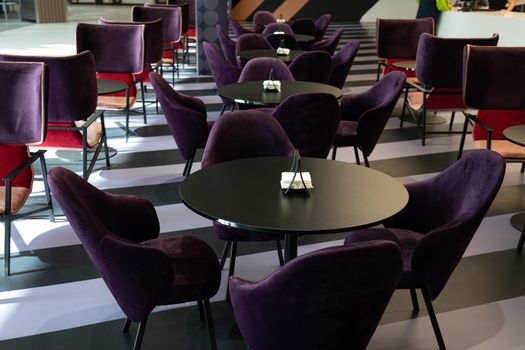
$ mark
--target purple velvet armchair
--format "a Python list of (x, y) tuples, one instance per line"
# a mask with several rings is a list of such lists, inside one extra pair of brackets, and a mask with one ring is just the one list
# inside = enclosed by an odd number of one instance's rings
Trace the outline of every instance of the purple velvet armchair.
[(292, 81), (295, 80), (292, 74), (286, 64), (280, 60), (275, 58), (261, 57), (250, 60), (247, 64), (246, 64), (241, 73), (239, 77), (239, 82), (260, 80), (264, 80), (268, 79), (271, 69), (273, 72), (273, 79), (278, 80)]
[(88, 255), (126, 316), (123, 332), (128, 333), (131, 322), (138, 322), (139, 326), (133, 350), (138, 350), (142, 342), (148, 316), (157, 305), (166, 305), (197, 301), (204, 314), (206, 321), (212, 349), (216, 349), (216, 345), (209, 299), (217, 293), (220, 283), (220, 271), (215, 252), (204, 242), (192, 236), (181, 236), (165, 238), (159, 238), (159, 223), (154, 207), (149, 201), (135, 196), (110, 194), (97, 189), (74, 173), (64, 168), (56, 167), (49, 171), (49, 180), (52, 193), (78, 236)]
[(360, 164), (358, 148), (363, 155), (365, 166), (370, 167), (368, 157), (374, 149), (381, 134), (397, 102), (406, 82), (406, 76), (400, 72), (393, 72), (385, 76), (367, 91), (361, 94), (351, 95), (344, 96), (341, 102), (342, 120), (339, 125), (335, 138), (333, 146), (332, 159), (335, 159), (338, 147), (349, 147), (353, 145), (357, 164)]
[(253, 31), (256, 33), (262, 33), (267, 25), (271, 24), (276, 22), (276, 20), (271, 12), (263, 10), (258, 10), (260, 11), (256, 11), (253, 17)]
[(236, 47), (236, 42), (230, 39), (230, 38), (227, 34), (218, 23), (215, 27), (217, 36), (223, 55), (229, 62), (232, 66), (237, 66)]
[(268, 350), (341, 349), (365, 350), (399, 281), (402, 270), (402, 261), (399, 247), (390, 241), (377, 241), (354, 244), (347, 247), (330, 247), (298, 257), (260, 282), (251, 282), (232, 276), (229, 285), (233, 309), (236, 321), (242, 335), (251, 350)]
[(325, 34), (332, 17), (331, 14), (322, 14), (315, 22), (315, 32), (314, 36), (316, 41), (320, 41), (324, 39)]
[(360, 42), (356, 40), (351, 40), (339, 51), (331, 57), (331, 71), (329, 80), (329, 84), (342, 89), (358, 51), (359, 50)]
[(272, 23), (268, 25), (267, 25), (262, 34), (266, 36), (272, 34), (276, 32), (284, 32), (284, 34), (294, 35), (294, 32), (290, 25), (285, 23)]
[[(241, 73), (241, 69), (237, 67), (237, 65), (232, 64), (225, 59), (214, 45), (207, 42), (203, 42), (203, 48), (215, 82), (218, 87), (238, 82)], [(221, 115), (223, 114), (227, 106), (235, 107), (235, 103), (233, 101), (222, 98), (223, 106), (221, 111)]]
[[(288, 67), (296, 81), (309, 81), (327, 84), (332, 70), (331, 63), (331, 57), (327, 52), (321, 51), (308, 51), (300, 54), (290, 63)], [(315, 66), (315, 70), (311, 68)]]
[(239, 57), (239, 53), (242, 51), (252, 50), (267, 49), (273, 49), (272, 45), (268, 41), (262, 34), (248, 33), (249, 34), (244, 34), (239, 37), (237, 41), (236, 48), (236, 53), (238, 65), (241, 69), (248, 61)]
[(464, 253), (498, 191), (501, 185), (505, 171), (505, 162), (499, 154), (489, 150), (477, 150), (462, 158), (438, 175), (430, 179), (406, 185), (410, 197), (407, 206), (392, 218), (384, 222), (385, 228), (373, 228), (350, 232), (344, 243), (350, 246), (358, 242), (382, 239), (394, 241), (400, 246), (403, 259), (403, 273), (397, 289), (410, 289), (414, 311), (419, 311), (416, 289), (420, 289), (432, 324), (439, 348), (444, 350), (445, 346), (432, 303), (439, 295)]
[(314, 20), (310, 18), (300, 18), (295, 20), (290, 24), (290, 25), (294, 33), (315, 36), (316, 27), (315, 24)]
[(158, 74), (153, 71), (150, 75), (150, 79), (156, 95), (161, 105), (167, 121), (170, 130), (181, 154), (186, 161), (183, 176), (189, 176), (197, 149), (204, 147), (213, 122), (206, 122), (206, 108), (204, 103), (198, 98), (178, 93)]
[[(3, 95), (0, 101), (0, 152), (0, 220), (4, 222), (4, 275), (9, 276), (11, 272), (11, 227), (14, 220), (47, 210), (49, 211), (50, 220), (54, 222), (53, 209), (46, 174), (45, 150), (39, 150), (31, 155), (26, 144), (40, 143), (45, 139), (47, 124), (47, 89), (48, 85), (45, 79), (45, 64), (41, 62), (0, 62), (0, 89)], [(34, 172), (31, 165), (39, 160), (42, 171), (46, 203), (29, 210), (22, 210), (31, 192), (34, 178)]]
[(341, 27), (341, 28), (336, 29), (332, 35), (326, 39), (316, 42), (311, 45), (311, 50), (325, 51), (327, 52), (331, 55), (333, 55), (338, 45), (344, 30), (345, 29)]
[[(48, 76), (49, 90), (47, 107), (48, 121), (48, 130), (46, 140), (42, 143), (35, 146), (41, 148), (68, 149), (82, 149), (82, 171), (84, 179), (88, 179), (98, 159), (100, 152), (104, 149), (106, 166), (110, 166), (104, 117), (103, 111), (96, 111), (97, 105), (97, 94), (96, 71), (94, 58), (90, 51), (85, 51), (76, 55), (59, 57), (39, 56), (24, 56), (0, 55), (0, 61), (29, 62), (42, 62), (46, 64)], [(88, 165), (88, 150), (93, 151), (93, 156)]]
[[(280, 124), (271, 116), (261, 111), (254, 110), (230, 112), (226, 113), (217, 120), (209, 136), (204, 152), (201, 164), (203, 168), (218, 163), (239, 159), (272, 156), (288, 156), (292, 155), (294, 148)], [(277, 245), (277, 250), (280, 264), (283, 264), (282, 250), (280, 240), (284, 239), (282, 235), (253, 232), (223, 225), (216, 221), (212, 224), (219, 239), (226, 241), (220, 262), (221, 270), (224, 266), (231, 248), (229, 277), (234, 273), (237, 250), (237, 242), (270, 241), (275, 241)]]
[(287, 98), (279, 105), (275, 109), (272, 114), (281, 125), (286, 132), (293, 145), (299, 152), (301, 156), (307, 157), (326, 158), (332, 146), (333, 142), (341, 117), (341, 111), (338, 100), (332, 94), (318, 93), (304, 93), (293, 95)]
[(240, 25), (238, 21), (234, 19), (231, 15), (228, 15), (228, 20), (232, 29), (235, 34), (235, 35), (238, 39), (241, 35), (249, 33), (254, 33), (253, 31), (246, 29)]

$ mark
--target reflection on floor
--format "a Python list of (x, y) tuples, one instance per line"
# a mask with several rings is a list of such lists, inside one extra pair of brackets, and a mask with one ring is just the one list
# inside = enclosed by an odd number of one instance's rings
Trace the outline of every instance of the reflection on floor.
[[(87, 257), (67, 222), (63, 220), (51, 223), (44, 219), (29, 219), (16, 222), (12, 242), (14, 275), (9, 278), (0, 277), (0, 349), (130, 349), (133, 337), (122, 335), (120, 331), (123, 315)], [(522, 330), (525, 312), (525, 259), (514, 250), (519, 234), (509, 225), (509, 216), (525, 208), (525, 189), (518, 165), (508, 165), (504, 185), (464, 257), (435, 306), (448, 349), (525, 349), (525, 334)], [(101, 161), (89, 181), (113, 193), (126, 193), (144, 196), (153, 202), (159, 215), (163, 235), (194, 234), (209, 242), (219, 254), (223, 244), (215, 236), (208, 221), (192, 213), (179, 201), (178, 190), (184, 163), (162, 115), (155, 115), (155, 107), (148, 107), (148, 125), (143, 125), (140, 117), (132, 118), (131, 126), (136, 135), (126, 144), (122, 127), (123, 115), (113, 114), (107, 119), (109, 144), (120, 152), (112, 160), (112, 168), (106, 169)], [(409, 124), (400, 130), (398, 117), (401, 108), (399, 104), (370, 160), (372, 167), (396, 177), (405, 183), (424, 179), (443, 169), (455, 160), (458, 144), (458, 136), (436, 136), (429, 138), (427, 147), (420, 147), (419, 130)], [(437, 345), (425, 310), (413, 319), (408, 292), (396, 292), (368, 349), (436, 349)], [(173, 348), (182, 349), (208, 349), (205, 328), (200, 324), (195, 304), (174, 308), (160, 308), (149, 320), (143, 349)], [(51, 25), (28, 25), (0, 32), (0, 50), (27, 54), (42, 53), (68, 54), (74, 52), (74, 22)], [(374, 23), (332, 24), (328, 34), (341, 25), (345, 27), (342, 45), (353, 37), (361, 40), (361, 49), (345, 85), (345, 93), (363, 92), (374, 82), (376, 65)], [(241, 244), (236, 275), (257, 281), (279, 267), (272, 244)], [(235, 325), (230, 305), (224, 301), (226, 269), (221, 289), (212, 303), (219, 349), (246, 349), (245, 345)], [(210, 119), (217, 119), (221, 106), (212, 77), (197, 77), (191, 63), (181, 74), (175, 88), (203, 99), (207, 106)], [(300, 239), (300, 254), (327, 246), (341, 244), (344, 234), (316, 236), (305, 236)], [(95, 20), (101, 12), (97, 6), (69, 6), (75, 20)], [(126, 19), (130, 8), (104, 6), (103, 12), (108, 19)], [(47, 156), (50, 167), (62, 165), (80, 172), (80, 164), (67, 163), (48, 151)], [(339, 149), (338, 160), (353, 162), (353, 150)], [(456, 129), (462, 125), (462, 118), (456, 118)], [(194, 171), (200, 167), (198, 153)]]

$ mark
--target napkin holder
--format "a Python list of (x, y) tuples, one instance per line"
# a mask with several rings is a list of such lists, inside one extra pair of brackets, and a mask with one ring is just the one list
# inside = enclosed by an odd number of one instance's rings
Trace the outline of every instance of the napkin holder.
[(287, 21), (283, 18), (278, 18), (277, 20), (276, 18), (276, 23), (284, 23)]
[(285, 42), (284, 38), (283, 40), (280, 40), (280, 42), (279, 46), (276, 51), (277, 55), (282, 56), (288, 56), (290, 53), (290, 49), (286, 48)]
[(285, 195), (292, 191), (301, 191), (305, 193), (309, 194), (308, 188), (309, 189), (313, 188), (310, 175), (308, 172), (302, 172), (301, 165), (301, 158), (297, 149), (294, 152), (291, 168), (289, 172), (283, 172), (281, 175), (281, 187), (284, 191)]
[(268, 79), (263, 81), (263, 88), (264, 92), (280, 92), (281, 90), (281, 82), (277, 80), (273, 80), (273, 69), (271, 69), (270, 72)]
[(274, 31), (273, 34), (276, 35), (282, 35), (287, 34), (283, 31)]

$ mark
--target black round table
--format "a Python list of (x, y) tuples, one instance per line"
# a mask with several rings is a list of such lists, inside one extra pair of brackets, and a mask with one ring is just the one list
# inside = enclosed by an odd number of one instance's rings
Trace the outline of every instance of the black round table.
[(393, 63), (392, 62), (392, 66), (397, 68), (411, 71), (415, 71), (416, 69), (416, 62), (414, 61), (398, 61)]
[(129, 87), (124, 83), (120, 81), (107, 79), (97, 79), (97, 91), (98, 95), (101, 95), (117, 93), (125, 90)]
[(293, 35), (297, 43), (305, 43), (310, 42), (315, 40), (315, 36), (304, 34), (295, 34)]
[[(525, 125), (518, 125), (504, 129), (503, 135), (507, 140), (520, 146), (525, 146)], [(520, 231), (524, 230), (525, 224), (525, 212), (521, 212), (523, 213), (514, 214), (510, 220), (513, 227)]]
[(248, 50), (239, 52), (239, 57), (246, 60), (249, 60), (260, 57), (267, 57), (276, 58), (282, 61), (287, 64), (291, 63), (296, 57), (307, 51), (299, 50), (290, 50), (289, 55), (278, 55), (276, 50), (272, 49), (261, 49), (257, 50)]
[(285, 98), (298, 93), (328, 93), (333, 95), (338, 99), (342, 97), (343, 91), (340, 89), (330, 85), (320, 83), (301, 81), (281, 81), (281, 92), (265, 92), (263, 88), (263, 81), (250, 81), (225, 85), (217, 89), (218, 95), (222, 97), (238, 103), (266, 106), (275, 106), (281, 103)]
[(218, 164), (200, 170), (188, 176), (180, 186), (180, 193), (183, 203), (198, 214), (226, 225), (257, 232), (285, 234), (285, 257), (287, 262), (297, 256), (297, 234), (327, 234), (372, 226), (394, 215), (404, 208), (408, 200), (408, 192), (402, 184), (393, 178), (376, 170), (344, 162), (311, 158), (302, 158), (302, 170), (311, 173), (313, 188), (308, 192), (289, 192), (286, 196), (280, 186), (281, 172), (289, 171), (293, 159), (286, 157), (266, 157), (237, 160)]

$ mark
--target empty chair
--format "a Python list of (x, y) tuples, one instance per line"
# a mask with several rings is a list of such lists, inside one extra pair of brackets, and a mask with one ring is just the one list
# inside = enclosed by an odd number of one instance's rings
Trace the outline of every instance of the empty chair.
[[(0, 62), (0, 90), (2, 94), (0, 101), (0, 160), (0, 220), (4, 222), (4, 273), (7, 277), (11, 271), (11, 230), (13, 221), (48, 209), (51, 221), (54, 221), (52, 204), (47, 182), (47, 170), (44, 156), (45, 150), (40, 150), (34, 153), (30, 154), (26, 144), (40, 143), (45, 139), (47, 118), (46, 101), (48, 85), (45, 80), (45, 64), (41, 62), (24, 63), (16, 62)], [(45, 191), (45, 204), (28, 210), (22, 210), (32, 190), (34, 171), (31, 165), (37, 161), (40, 163)]]
[(212, 349), (216, 349), (215, 339), (209, 299), (217, 293), (220, 283), (220, 273), (215, 251), (204, 242), (192, 236), (183, 236), (159, 238), (159, 222), (154, 207), (149, 201), (135, 196), (110, 194), (97, 189), (74, 173), (64, 168), (57, 167), (50, 170), (49, 179), (52, 192), (91, 260), (126, 316), (123, 332), (128, 333), (131, 322), (138, 322), (139, 326), (133, 349), (138, 350), (141, 344), (149, 314), (158, 305), (166, 305), (197, 301), (200, 309), (203, 307)]
[[(435, 111), (448, 111), (453, 112), (466, 110), (462, 95), (463, 55), (463, 47), (468, 44), (483, 46), (496, 46), (500, 37), (496, 34), (488, 38), (440, 38), (424, 32), (420, 37), (416, 57), (416, 72), (417, 82), (409, 82), (410, 86), (417, 90), (408, 94), (405, 102), (410, 113), (421, 129), (422, 139), (422, 146), (426, 145), (426, 134), (460, 133), (460, 131), (427, 131), (427, 113)], [(404, 119), (402, 114), (401, 127)]]
[[(135, 102), (137, 93), (136, 84), (140, 83), (142, 92), (142, 80), (136, 80), (134, 74), (140, 74), (144, 68), (144, 25), (102, 25), (78, 23), (76, 33), (76, 39), (77, 53), (89, 50), (94, 55), (97, 74), (97, 78), (121, 82), (118, 92), (98, 96), (98, 108), (108, 110), (125, 110), (125, 118), (126, 142), (129, 134), (129, 117), (130, 109)], [(141, 109), (146, 124), (146, 112), (144, 102)]]
[[(331, 71), (331, 57), (327, 52), (321, 51), (311, 51), (302, 53), (295, 58), (289, 65), (288, 67), (296, 81), (308, 81), (322, 83), (328, 83)], [(315, 70), (311, 68), (315, 66)]]
[[(213, 44), (207, 42), (203, 42), (203, 48), (215, 82), (218, 87), (237, 82), (241, 73), (241, 69), (227, 61)], [(232, 101), (221, 98), (223, 102), (223, 105), (221, 113), (222, 114), (227, 106), (230, 106), (234, 107), (235, 105)]]
[(272, 114), (279, 122), (287, 134), (294, 147), (298, 150), (301, 156), (309, 157), (326, 158), (331, 148), (341, 117), (341, 112), (338, 101), (333, 95), (324, 93), (303, 93), (293, 95), (282, 101), (280, 105), (276, 107)]
[[(293, 153), (294, 149), (282, 127), (273, 117), (263, 112), (255, 110), (227, 112), (217, 120), (209, 136), (202, 159), (202, 168), (226, 161), (239, 159), (272, 156), (289, 156)], [(222, 270), (231, 248), (229, 276), (233, 275), (235, 267), (235, 261), (237, 249), (237, 242), (268, 241), (275, 241), (277, 245), (278, 258), (281, 265), (283, 264), (283, 258), (280, 240), (284, 239), (283, 235), (254, 232), (223, 225), (214, 220), (213, 226), (218, 237), (226, 242), (220, 264)]]
[(325, 34), (332, 17), (331, 14), (322, 14), (315, 22), (315, 32), (314, 36), (316, 41), (320, 41), (324, 39)]
[(273, 49), (272, 45), (268, 41), (263, 35), (254, 33), (247, 33), (249, 34), (244, 34), (239, 37), (237, 41), (236, 47), (236, 51), (238, 66), (242, 68), (246, 64), (247, 60), (242, 59), (238, 56), (241, 51), (255, 50), (264, 49)]
[(232, 29), (233, 30), (236, 37), (239, 38), (241, 35), (250, 33), (254, 33), (253, 31), (246, 29), (239, 24), (231, 15), (228, 15), (228, 20)]
[(315, 34), (316, 28), (315, 23), (312, 19), (308, 18), (299, 18), (301, 19), (294, 20), (290, 25), (292, 29), (295, 34), (301, 34), (315, 36)]
[(255, 350), (344, 349), (365, 350), (400, 279), (402, 268), (402, 261), (399, 249), (396, 244), (386, 241), (375, 241), (364, 244), (356, 244), (349, 247), (332, 247), (323, 249), (298, 257), (259, 282), (251, 282), (232, 276), (229, 287), (236, 322), (243, 337), (250, 349)]
[(256, 11), (253, 17), (253, 31), (256, 33), (262, 33), (266, 26), (269, 24), (276, 22), (276, 20), (271, 12), (262, 10), (258, 10), (260, 11)]
[(397, 68), (392, 64), (399, 61), (415, 61), (420, 34), (426, 33), (435, 34), (435, 26), (433, 18), (429, 17), (428, 18), (412, 19), (386, 19), (378, 18), (376, 21), (376, 33), (377, 57), (379, 58), (377, 72), (377, 80), (379, 80), (382, 66), (384, 75), (393, 70), (401, 70), (409, 77), (415, 77), (415, 71)]
[(338, 28), (329, 38), (316, 42), (311, 45), (311, 50), (325, 51), (329, 53), (331, 55), (333, 55), (336, 49), (341, 37), (344, 30), (343, 28)]
[(176, 92), (159, 74), (152, 72), (149, 76), (156, 95), (161, 105), (167, 121), (170, 130), (181, 154), (186, 161), (183, 176), (188, 176), (191, 171), (191, 167), (195, 157), (196, 149), (204, 147), (213, 122), (206, 122), (206, 109), (205, 105), (200, 99)]
[(271, 71), (273, 75), (273, 79), (278, 80), (292, 81), (295, 80), (292, 74), (286, 64), (280, 60), (275, 58), (260, 57), (250, 60), (243, 69), (239, 77), (239, 82), (261, 80), (267, 80)]
[(358, 51), (359, 50), (360, 42), (356, 40), (351, 40), (339, 51), (331, 57), (331, 71), (329, 79), (329, 84), (342, 89)]
[(230, 39), (230, 37), (226, 34), (221, 26), (218, 23), (215, 28), (216, 28), (216, 32), (222, 52), (224, 57), (229, 61), (231, 65), (237, 66), (236, 46), (236, 42)]
[(283, 34), (288, 34), (293, 36), (294, 32), (289, 24), (283, 23), (272, 23), (268, 25), (267, 25), (262, 33), (264, 35), (268, 35), (273, 34), (276, 32), (283, 32)]
[(397, 289), (410, 289), (415, 312), (419, 310), (416, 289), (421, 290), (440, 350), (444, 350), (445, 346), (432, 303), (440, 294), (464, 253), (498, 191), (501, 185), (505, 171), (505, 162), (499, 154), (489, 150), (477, 150), (460, 159), (434, 178), (406, 185), (409, 195), (409, 202), (402, 211), (384, 222), (385, 228), (373, 228), (350, 232), (344, 243), (352, 245), (357, 242), (384, 239), (392, 240), (400, 246), (402, 253), (404, 270)]
[(338, 147), (354, 147), (356, 162), (360, 164), (358, 149), (361, 151), (366, 166), (369, 167), (368, 157), (373, 150), (398, 100), (406, 81), (406, 76), (400, 72), (393, 72), (385, 76), (367, 91), (361, 94), (351, 95), (344, 96), (341, 102), (341, 121), (335, 137), (332, 155), (332, 159), (335, 159)]
[[(47, 105), (48, 123), (48, 130), (46, 140), (42, 143), (32, 147), (59, 149), (77, 149), (82, 151), (82, 173), (84, 179), (88, 179), (98, 159), (100, 152), (104, 150), (106, 167), (110, 166), (104, 117), (103, 111), (96, 111), (97, 105), (97, 88), (95, 63), (93, 55), (87, 50), (76, 55), (59, 57), (45, 56), (26, 56), (0, 55), (0, 61), (37, 62), (45, 62), (47, 69), (47, 80), (49, 84), (49, 89)], [(92, 153), (92, 158), (88, 164), (88, 153)]]

